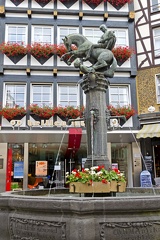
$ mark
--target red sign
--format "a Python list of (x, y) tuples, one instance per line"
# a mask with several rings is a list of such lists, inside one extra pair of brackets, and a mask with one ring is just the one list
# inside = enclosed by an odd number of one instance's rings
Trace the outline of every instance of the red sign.
[(7, 163), (6, 178), (6, 191), (11, 191), (11, 180), (12, 166), (12, 150), (10, 147), (8, 150)]

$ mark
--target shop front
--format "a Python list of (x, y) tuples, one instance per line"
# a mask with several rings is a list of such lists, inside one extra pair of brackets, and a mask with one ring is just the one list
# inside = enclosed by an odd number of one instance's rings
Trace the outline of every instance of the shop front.
[[(55, 187), (61, 187), (65, 186), (65, 173), (71, 171), (75, 168), (80, 169), (82, 168), (87, 157), (86, 130), (81, 130), (81, 138), (79, 143), (72, 136), (70, 136), (69, 130), (50, 131), (38, 130), (12, 130), (14, 131), (6, 130), (0, 130), (0, 141), (6, 142), (0, 144), (0, 148), (2, 152), (3, 165), (0, 170), (1, 176), (3, 175), (3, 181), (1, 178), (1, 192), (19, 189), (30, 189), (38, 186), (42, 188)], [(108, 142), (107, 146), (108, 150), (108, 157), (112, 165), (117, 166), (125, 174), (129, 186), (133, 186), (134, 179), (132, 173), (134, 168), (133, 165), (135, 154), (138, 150), (134, 141), (133, 132), (132, 134), (128, 131), (113, 131), (108, 133)], [(77, 142), (75, 146), (71, 143)]]

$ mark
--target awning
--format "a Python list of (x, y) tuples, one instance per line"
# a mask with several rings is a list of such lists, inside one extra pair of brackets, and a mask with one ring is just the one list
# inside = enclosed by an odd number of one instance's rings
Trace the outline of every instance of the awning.
[(136, 137), (137, 139), (142, 138), (147, 138), (147, 137), (151, 138), (156, 137), (160, 137), (160, 124), (150, 124), (148, 125), (144, 125), (143, 127), (138, 133)]

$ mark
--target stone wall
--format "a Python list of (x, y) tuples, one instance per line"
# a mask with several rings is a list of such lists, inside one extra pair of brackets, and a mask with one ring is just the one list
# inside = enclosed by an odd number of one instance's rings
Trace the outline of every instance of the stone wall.
[(138, 108), (138, 114), (148, 113), (148, 107), (153, 106), (156, 108), (156, 111), (159, 111), (160, 104), (157, 104), (156, 94), (155, 75), (159, 73), (160, 73), (160, 67), (156, 67), (158, 68), (153, 68), (141, 70), (138, 71), (137, 76), (137, 90)]

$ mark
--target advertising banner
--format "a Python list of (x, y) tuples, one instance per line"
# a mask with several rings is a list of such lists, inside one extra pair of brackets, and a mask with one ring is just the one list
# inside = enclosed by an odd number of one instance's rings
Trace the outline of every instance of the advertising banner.
[(16, 161), (15, 163), (14, 161), (14, 178), (23, 178), (24, 172), (24, 162), (20, 161)]

